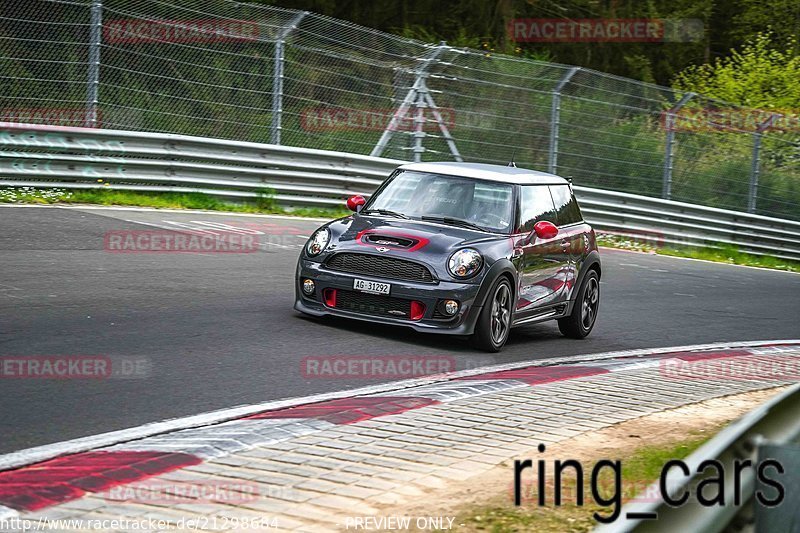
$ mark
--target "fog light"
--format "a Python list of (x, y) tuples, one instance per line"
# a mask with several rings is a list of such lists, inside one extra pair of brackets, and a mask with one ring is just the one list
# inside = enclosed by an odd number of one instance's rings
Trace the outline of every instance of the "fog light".
[(410, 320), (419, 320), (423, 318), (425, 311), (425, 306), (422, 302), (416, 301), (412, 301), (410, 307)]
[(451, 316), (455, 315), (458, 311), (459, 307), (459, 303), (454, 300), (445, 300), (443, 307), (445, 313)]
[(327, 288), (323, 292), (324, 301), (326, 306), (333, 308), (337, 307), (336, 306), (337, 300), (337, 293), (336, 289)]
[(304, 279), (303, 281), (303, 285), (302, 287), (303, 293), (309, 296), (313, 294), (315, 290), (315, 284), (312, 280), (308, 279)]

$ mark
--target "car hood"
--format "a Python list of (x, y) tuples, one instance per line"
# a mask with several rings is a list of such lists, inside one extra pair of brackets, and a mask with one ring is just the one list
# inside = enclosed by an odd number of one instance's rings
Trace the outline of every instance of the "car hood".
[(363, 215), (356, 214), (331, 222), (328, 226), (331, 232), (331, 242), (326, 251), (330, 253), (339, 252), (344, 250), (368, 253), (379, 253), (426, 262), (432, 265), (443, 265), (451, 253), (458, 249), (469, 246), (476, 248), (488, 259), (507, 254), (509, 235), (490, 234), (483, 232), (441, 224), (383, 216)]

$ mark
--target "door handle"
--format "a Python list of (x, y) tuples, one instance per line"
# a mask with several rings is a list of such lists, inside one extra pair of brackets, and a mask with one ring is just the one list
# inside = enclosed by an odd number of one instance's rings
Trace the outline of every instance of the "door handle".
[(562, 251), (567, 251), (570, 245), (570, 241), (568, 240), (562, 240), (561, 245)]

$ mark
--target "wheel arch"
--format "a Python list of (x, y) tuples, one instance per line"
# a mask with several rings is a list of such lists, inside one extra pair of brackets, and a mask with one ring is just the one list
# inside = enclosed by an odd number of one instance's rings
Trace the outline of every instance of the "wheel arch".
[(569, 308), (571, 308), (577, 296), (578, 290), (582, 285), (586, 275), (589, 271), (594, 270), (597, 274), (599, 282), (602, 276), (602, 268), (599, 254), (595, 249), (587, 255), (582, 264), (569, 299)]
[(517, 272), (513, 263), (506, 259), (501, 259), (493, 264), (485, 276), (475, 300), (477, 306), (484, 307), (490, 291), (492, 287), (500, 277), (504, 277), (508, 279), (511, 287), (513, 301), (516, 301), (518, 288), (516, 282), (517, 276)]

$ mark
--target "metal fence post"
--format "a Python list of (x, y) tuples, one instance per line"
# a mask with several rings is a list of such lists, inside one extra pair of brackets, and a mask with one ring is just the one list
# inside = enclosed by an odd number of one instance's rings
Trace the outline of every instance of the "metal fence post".
[(753, 135), (754, 136), (750, 182), (749, 187), (747, 212), (751, 213), (755, 213), (757, 201), (757, 197), (758, 183), (760, 175), (760, 157), (763, 133), (771, 126), (776, 118), (781, 115), (772, 114), (768, 119), (758, 125)]
[(423, 140), (426, 135), (424, 128), (426, 120), (425, 111), (427, 104), (424, 96), (427, 92), (427, 88), (424, 86), (418, 91), (415, 105), (416, 109), (414, 120), (413, 147), (412, 149), (413, 155), (413, 162), (417, 163), (422, 161), (422, 155), (425, 151), (423, 144)]
[(281, 140), (283, 100), (284, 63), (285, 39), (297, 26), (308, 13), (304, 11), (300, 13), (292, 20), (288, 26), (280, 30), (275, 43), (273, 77), (271, 135), (271, 144), (281, 145)]
[(677, 104), (667, 112), (664, 123), (667, 131), (665, 149), (665, 153), (663, 175), (662, 198), (666, 199), (670, 199), (672, 194), (673, 154), (674, 138), (675, 131), (674, 124), (675, 114), (696, 94), (690, 92), (685, 94)]
[(88, 70), (87, 91), (86, 114), (84, 122), (84, 126), (93, 128), (97, 126), (99, 87), (100, 55), (100, 50), (102, 42), (102, 0), (93, 0), (90, 10), (89, 45)]
[(580, 67), (573, 67), (566, 73), (556, 86), (553, 92), (551, 110), (551, 122), (548, 158), (548, 171), (552, 174), (556, 173), (557, 169), (558, 147), (560, 123), (560, 111), (561, 93), (563, 89), (571, 79), (580, 69)]
[(751, 172), (749, 188), (747, 212), (754, 213), (756, 209), (756, 201), (759, 175), (760, 173), (760, 154), (762, 138), (762, 134), (760, 131), (756, 131), (753, 135), (754, 137)]

